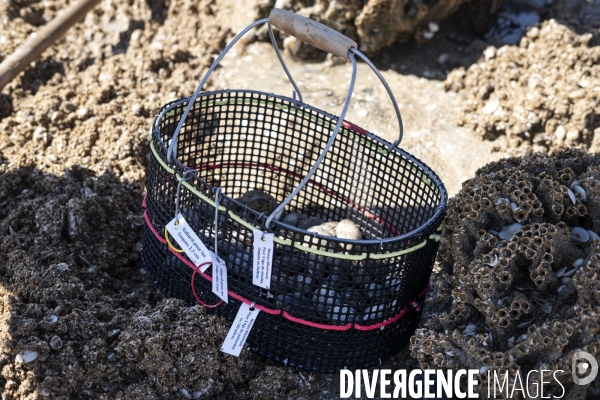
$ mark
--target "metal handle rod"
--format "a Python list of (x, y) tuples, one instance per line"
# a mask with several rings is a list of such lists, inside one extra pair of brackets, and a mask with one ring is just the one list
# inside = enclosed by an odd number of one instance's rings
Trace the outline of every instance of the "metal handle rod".
[(388, 84), (380, 72), (370, 60), (361, 52), (357, 48), (352, 48), (348, 51), (357, 55), (369, 66), (379, 79), (386, 90), (391, 100), (394, 107), (398, 122), (399, 126), (399, 134), (398, 138), (394, 143), (390, 145), (390, 148), (395, 147), (400, 143), (403, 137), (403, 123), (399, 107), (396, 100), (394, 95), (391, 90)]
[(300, 191), (310, 179), (320, 165), (323, 159), (332, 145), (339, 131), (350, 103), (356, 79), (357, 69), (356, 60), (353, 53), (349, 51), (348, 56), (352, 63), (352, 74), (348, 91), (344, 105), (333, 132), (322, 152), (319, 156), (310, 170), (300, 183), (290, 194), (272, 213), (268, 218), (265, 224), (265, 228), (269, 229), (272, 220), (282, 212), (285, 207)]
[[(215, 60), (204, 76), (193, 95), (190, 99), (186, 108), (175, 130), (167, 151), (167, 161), (170, 162), (177, 156), (177, 148), (178, 136), (189, 113), (194, 104), (195, 101), (206, 82), (221, 60), (237, 42), (242, 37), (250, 30), (256, 26), (264, 23), (268, 23), (268, 18), (264, 18), (256, 21), (241, 31), (225, 48)], [(288, 78), (295, 90), (293, 97), (295, 99), (295, 95), (297, 92), (300, 102), (302, 102), (302, 95), (297, 85), (293, 79), (287, 67), (284, 62), (276, 43), (270, 24), (269, 25), (269, 32), (272, 43), (279, 60)]]

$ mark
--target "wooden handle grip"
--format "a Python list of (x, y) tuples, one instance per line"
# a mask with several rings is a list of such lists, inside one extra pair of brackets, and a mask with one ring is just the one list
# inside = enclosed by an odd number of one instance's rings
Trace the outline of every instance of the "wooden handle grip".
[(275, 8), (270, 14), (269, 19), (269, 23), (288, 34), (293, 36), (304, 42), (320, 49), (341, 57), (348, 58), (348, 50), (352, 47), (357, 47), (357, 43), (338, 32), (318, 22), (291, 12)]

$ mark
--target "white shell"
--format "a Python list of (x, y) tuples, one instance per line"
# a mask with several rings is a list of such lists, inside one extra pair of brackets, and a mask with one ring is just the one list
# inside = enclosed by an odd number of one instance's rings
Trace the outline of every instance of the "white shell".
[(528, 335), (526, 334), (524, 334), (522, 335), (518, 337), (520, 338), (516, 339), (515, 343), (518, 343), (522, 342), (527, 339)]
[(520, 324), (517, 325), (516, 328), (519, 329), (525, 328), (533, 324), (534, 320), (532, 318), (531, 320), (525, 321)]
[(41, 321), (43, 322), (51, 324), (56, 323), (58, 319), (57, 316), (53, 315), (49, 315), (51, 316), (47, 316)]
[(494, 255), (495, 257), (494, 261), (493, 261), (489, 263), (487, 263), (488, 266), (495, 267), (498, 263), (499, 260), (497, 254)]
[(19, 363), (28, 363), (33, 361), (38, 358), (38, 353), (34, 351), (25, 350), (21, 350), (17, 355), (15, 360)]
[(61, 348), (62, 346), (62, 340), (57, 336), (53, 336), (50, 341), (50, 347), (51, 345), (52, 349), (57, 350)]
[(60, 263), (56, 265), (57, 269), (61, 272), (63, 272), (69, 269), (69, 265), (65, 263)]
[(575, 186), (573, 190), (574, 190), (575, 193), (580, 194), (584, 202), (587, 198), (585, 190), (580, 186)]
[(565, 273), (568, 267), (564, 267), (560, 269), (559, 269), (555, 274), (557, 278), (561, 278)]
[(489, 367), (490, 366), (482, 366), (479, 371), (480, 374), (483, 374), (488, 371)]
[(518, 205), (516, 203), (512, 202), (510, 204), (512, 212), (514, 212), (518, 209)]
[(573, 190), (574, 190), (574, 187), (580, 185), (582, 181), (576, 180), (570, 185), (570, 189)]
[(581, 258), (577, 260), (573, 263), (573, 267), (577, 268), (581, 266), (583, 264), (584, 260)]
[(570, 197), (573, 204), (574, 206), (576, 203), (576, 199), (575, 195), (571, 189), (567, 188), (567, 193), (568, 191), (569, 197)]
[(476, 329), (476, 325), (471, 323), (466, 326), (466, 328), (461, 332), (464, 334), (474, 333)]
[(590, 239), (590, 235), (587, 230), (584, 229), (579, 227), (575, 227), (572, 231), (573, 236), (574, 240), (575, 241), (579, 243), (587, 243)]
[(587, 230), (587, 231), (592, 239), (594, 239), (600, 242), (600, 236), (593, 231), (591, 230)]
[(499, 234), (499, 237), (504, 240), (509, 240), (516, 233), (522, 229), (523, 225), (518, 223), (514, 223), (505, 227), (504, 228)]

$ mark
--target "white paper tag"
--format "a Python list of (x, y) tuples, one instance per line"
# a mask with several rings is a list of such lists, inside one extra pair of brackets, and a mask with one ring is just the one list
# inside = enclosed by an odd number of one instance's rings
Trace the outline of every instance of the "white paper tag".
[(255, 228), (253, 231), (254, 240), (253, 253), (253, 284), (261, 288), (270, 289), (270, 285), (272, 270), (273, 248), (273, 241), (274, 233), (265, 233)]
[(228, 333), (226, 338), (221, 348), (221, 351), (234, 356), (238, 357), (254, 323), (258, 315), (259, 311), (256, 307), (253, 311), (247, 303), (242, 303)]
[(211, 251), (209, 251), (212, 258), (213, 267), (212, 270), (212, 292), (220, 298), (226, 303), (228, 303), (227, 282), (227, 270), (224, 261)]
[(167, 230), (192, 262), (197, 266), (204, 262), (212, 262), (212, 259), (207, 248), (185, 220), (181, 213), (166, 225)]

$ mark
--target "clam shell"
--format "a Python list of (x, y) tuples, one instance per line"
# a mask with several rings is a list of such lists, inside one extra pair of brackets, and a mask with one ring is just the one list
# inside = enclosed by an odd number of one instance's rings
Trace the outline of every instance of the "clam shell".
[(584, 189), (580, 186), (575, 186), (574, 189), (573, 189), (576, 194), (580, 194), (583, 200), (584, 201), (588, 200), (587, 199), (586, 193)]
[(514, 223), (503, 228), (503, 230), (499, 233), (499, 237), (504, 240), (509, 240), (516, 233), (522, 229), (523, 225), (518, 223)]
[(574, 206), (576, 203), (576, 199), (575, 195), (571, 189), (567, 188), (567, 193), (568, 191), (569, 197), (570, 197), (573, 204)]
[(587, 231), (592, 239), (596, 240), (600, 242), (600, 236), (593, 231), (591, 230), (587, 230)]
[(575, 227), (572, 231), (573, 239), (575, 242), (580, 243), (587, 243), (590, 239), (590, 235), (588, 231), (584, 229), (579, 227)]
[(579, 186), (581, 183), (581, 181), (577, 180), (576, 180), (570, 185), (570, 189), (573, 190), (575, 186)]
[(559, 278), (563, 277), (568, 267), (562, 267), (564, 268), (559, 269), (555, 274), (557, 278)]
[(521, 329), (529, 327), (534, 321), (532, 318), (531, 320), (525, 321), (520, 324), (519, 323), (516, 327), (517, 329)]
[(17, 354), (16, 358), (16, 362), (25, 364), (33, 361), (38, 358), (38, 353), (34, 351), (26, 350), (22, 350)]

